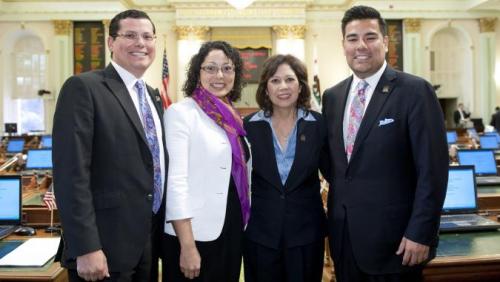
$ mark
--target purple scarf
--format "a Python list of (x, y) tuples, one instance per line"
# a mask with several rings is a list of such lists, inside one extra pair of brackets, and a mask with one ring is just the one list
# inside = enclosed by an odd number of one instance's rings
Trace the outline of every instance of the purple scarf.
[(232, 154), (232, 165), (231, 174), (235, 183), (240, 203), (243, 220), (243, 226), (247, 225), (250, 213), (249, 188), (246, 163), (243, 146), (242, 147), (240, 136), (246, 136), (246, 132), (243, 127), (243, 121), (232, 106), (231, 101), (224, 96), (225, 103), (220, 99), (202, 87), (197, 87), (193, 93), (192, 97), (201, 109), (225, 131), (231, 144)]

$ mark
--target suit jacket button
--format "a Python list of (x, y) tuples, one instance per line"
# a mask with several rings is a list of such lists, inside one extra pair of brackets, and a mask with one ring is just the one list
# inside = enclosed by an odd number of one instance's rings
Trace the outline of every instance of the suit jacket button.
[(151, 194), (147, 194), (146, 198), (148, 201), (152, 201), (153, 199), (153, 195)]

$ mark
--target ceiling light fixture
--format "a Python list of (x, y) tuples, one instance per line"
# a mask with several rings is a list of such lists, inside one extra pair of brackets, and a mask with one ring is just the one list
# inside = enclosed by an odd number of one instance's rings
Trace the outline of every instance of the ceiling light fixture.
[(254, 0), (226, 0), (228, 3), (236, 9), (238, 10), (242, 10), (246, 8), (254, 2)]

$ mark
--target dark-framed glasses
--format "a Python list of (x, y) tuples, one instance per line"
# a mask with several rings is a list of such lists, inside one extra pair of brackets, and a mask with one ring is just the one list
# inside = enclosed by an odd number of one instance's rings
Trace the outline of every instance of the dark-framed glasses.
[(216, 74), (220, 71), (219, 70), (224, 74), (234, 74), (235, 70), (235, 67), (232, 65), (228, 64), (220, 66), (213, 64), (207, 64), (209, 65), (201, 66), (201, 68), (202, 70), (210, 74)]
[(140, 36), (143, 40), (147, 42), (151, 42), (155, 40), (156, 39), (156, 35), (148, 33), (144, 33), (140, 34), (133, 32), (127, 32), (125, 33), (117, 33), (116, 36), (118, 37), (122, 37), (127, 40), (134, 41), (138, 40)]

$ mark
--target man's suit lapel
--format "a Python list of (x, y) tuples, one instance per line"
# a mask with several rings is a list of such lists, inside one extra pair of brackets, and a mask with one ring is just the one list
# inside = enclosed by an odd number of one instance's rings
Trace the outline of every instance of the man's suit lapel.
[(375, 90), (364, 115), (359, 129), (356, 137), (354, 145), (353, 152), (351, 156), (351, 160), (353, 159), (362, 143), (370, 131), (373, 126), (373, 123), (376, 121), (380, 111), (394, 88), (396, 80), (396, 72), (389, 67), (387, 67), (380, 79)]
[(313, 132), (315, 123), (302, 120), (298, 122), (297, 128), (296, 143), (295, 157), (285, 185), (286, 192), (288, 193), (292, 191), (299, 186), (304, 174), (307, 173), (307, 168), (303, 166), (309, 163), (310, 152), (312, 148), (310, 144), (315, 144), (315, 141), (310, 139), (315, 136)]
[[(335, 135), (339, 138), (335, 141), (342, 145), (342, 148), (345, 148), (344, 137), (343, 124), (346, 105), (349, 92), (353, 78), (351, 75), (350, 79), (346, 80), (344, 84), (341, 86), (340, 93), (343, 93), (340, 97), (339, 101), (334, 101), (334, 117), (338, 122), (334, 123), (338, 128), (334, 128), (332, 132), (340, 132), (340, 134)], [(342, 159), (342, 163), (345, 168), (347, 164), (347, 157), (345, 149), (344, 154)]]
[(110, 63), (104, 71), (104, 82), (111, 91), (111, 92), (117, 99), (122, 106), (127, 115), (137, 131), (145, 143), (148, 144), (145, 135), (144, 129), (140, 120), (139, 116), (127, 89), (126, 88), (124, 83), (116, 71)]

